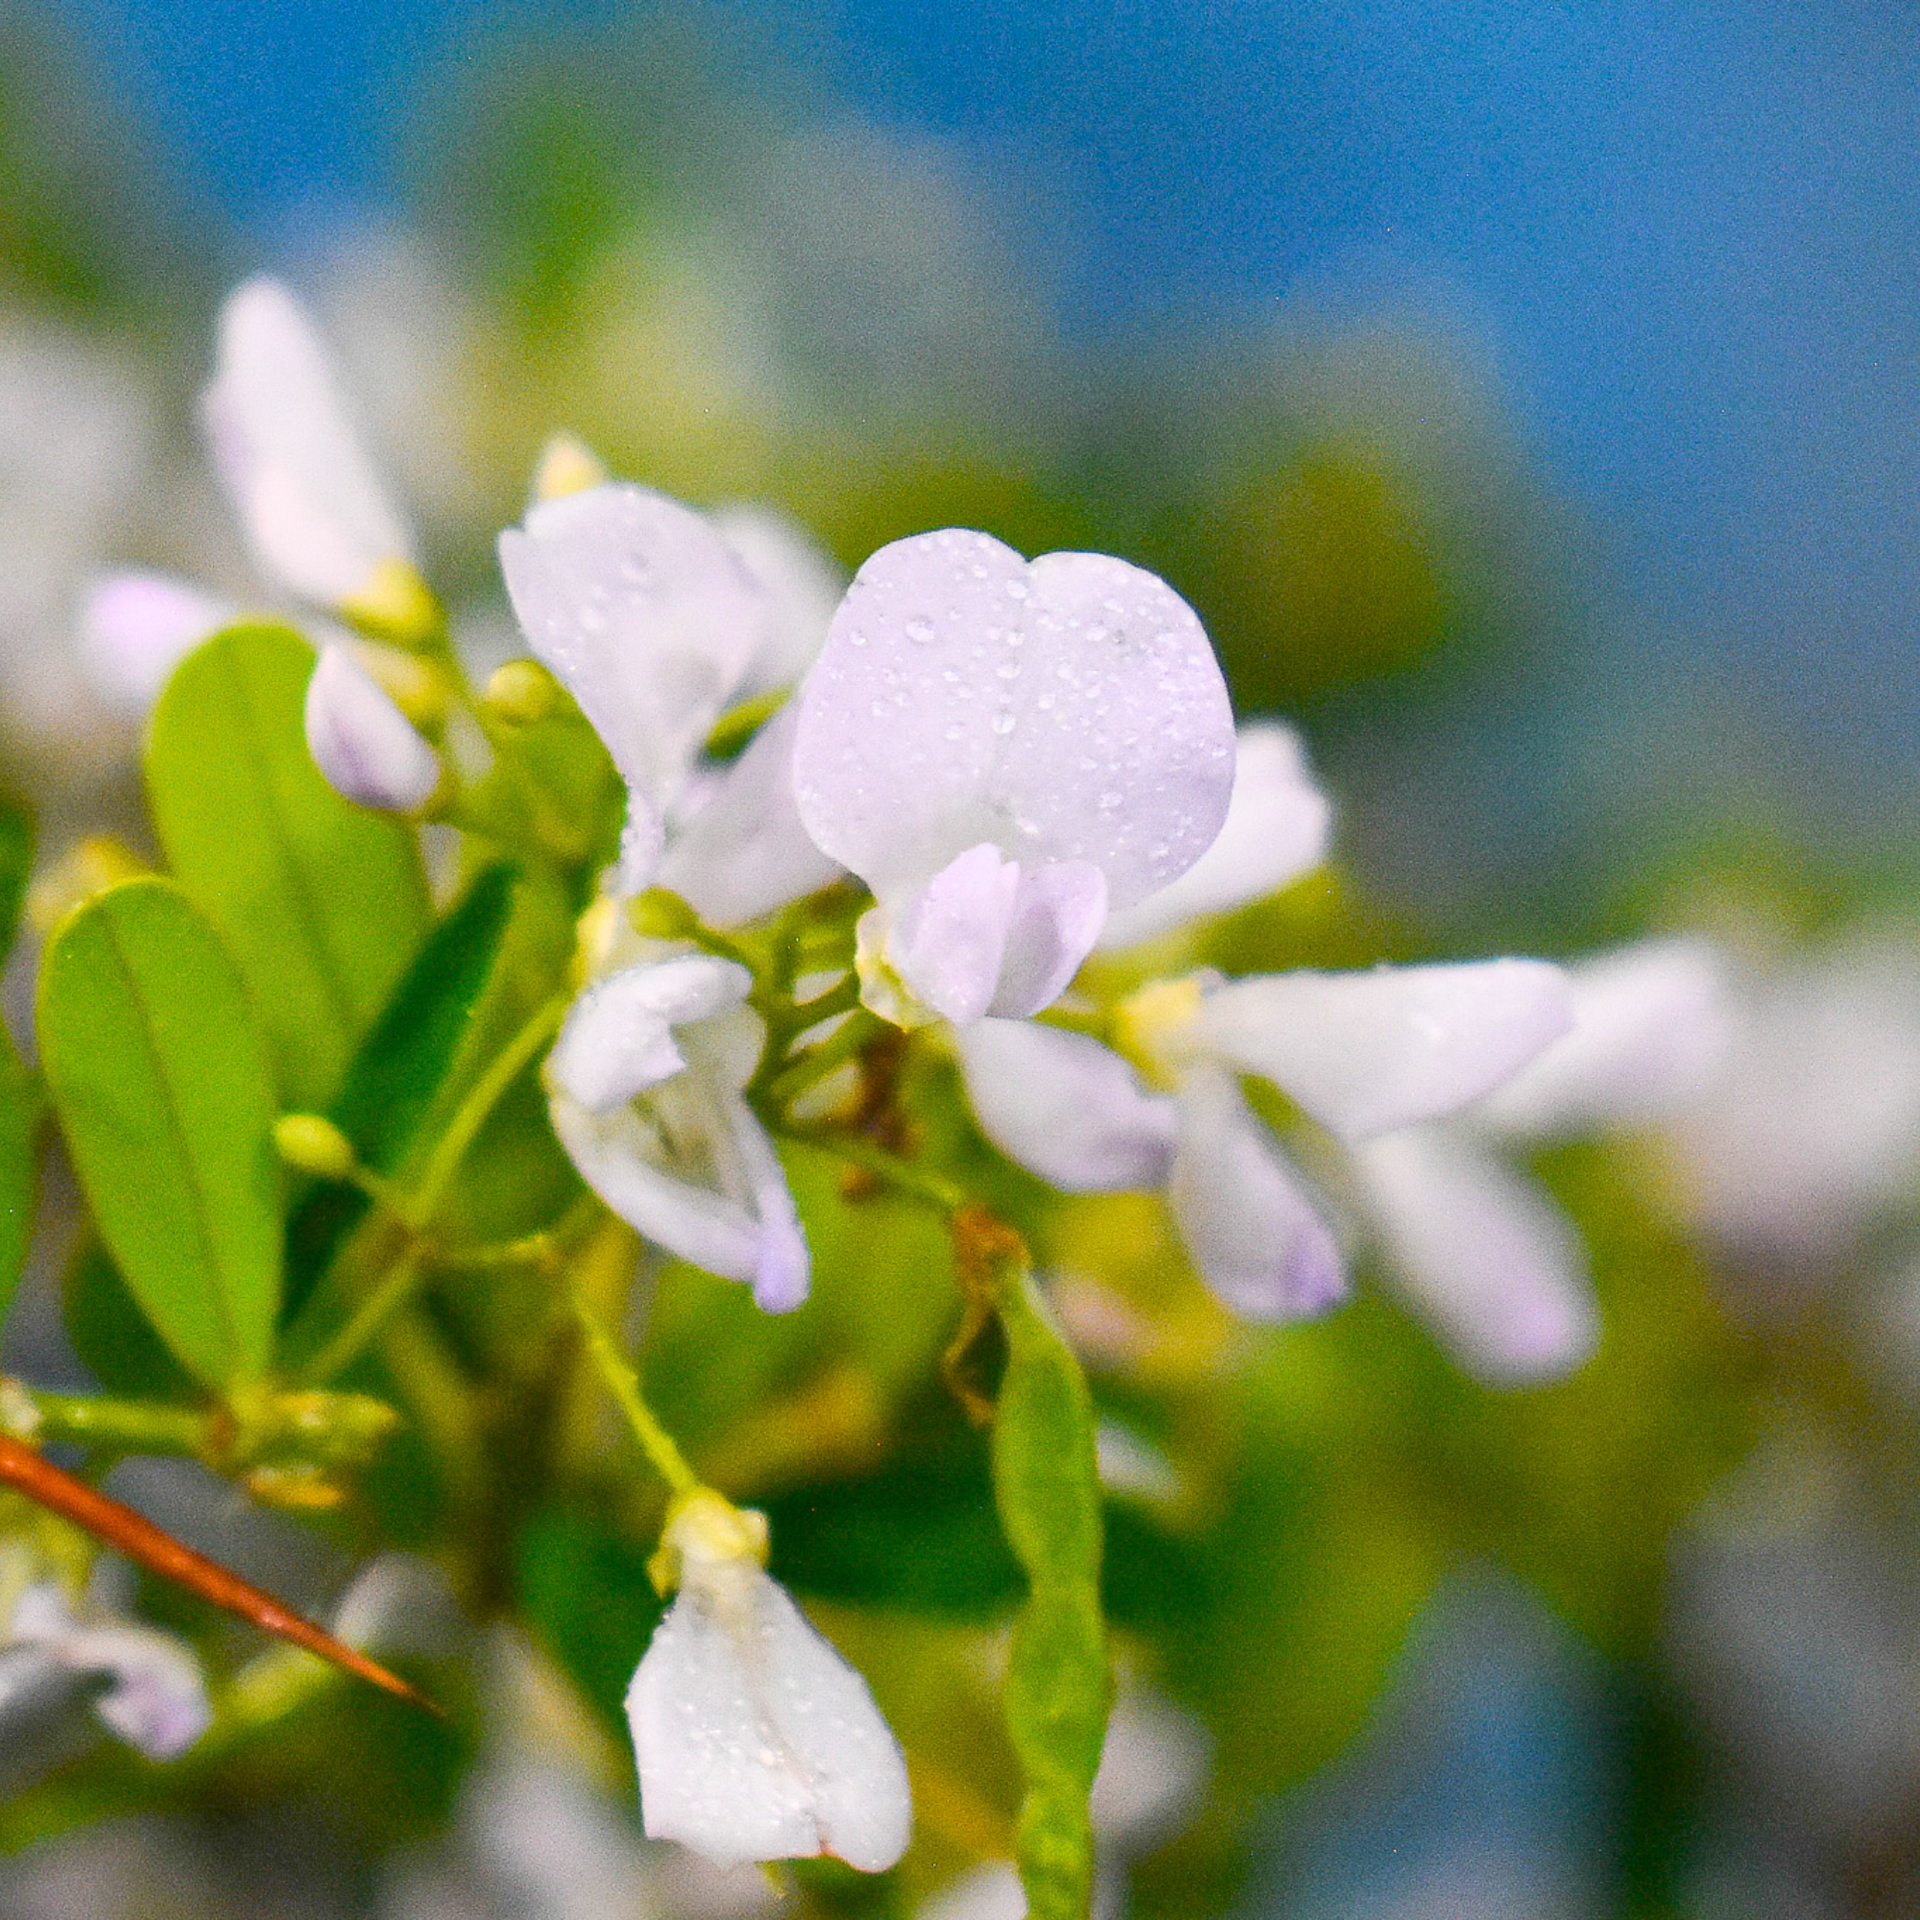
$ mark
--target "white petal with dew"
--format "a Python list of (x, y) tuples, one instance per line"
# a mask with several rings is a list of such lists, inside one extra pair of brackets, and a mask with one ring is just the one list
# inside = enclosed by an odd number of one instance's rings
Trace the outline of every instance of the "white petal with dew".
[(634, 811), (662, 815), (762, 643), (765, 614), (762, 595), (713, 526), (702, 516), (661, 494), (627, 484), (610, 484), (539, 503), (526, 516), (524, 527), (500, 535), (500, 559), (510, 597), (531, 650), (565, 683), (600, 736), (631, 792)]
[(111, 1685), (94, 1702), (95, 1713), (118, 1736), (155, 1760), (173, 1758), (193, 1745), (212, 1721), (198, 1659), (183, 1643), (164, 1633), (130, 1625), (83, 1625), (74, 1618), (57, 1586), (42, 1585), (29, 1588), (16, 1606), (10, 1629), (14, 1641), (39, 1647), (70, 1672), (108, 1676)]
[(222, 311), (216, 375), (203, 396), (203, 412), (217, 467), (263, 564), (300, 595), (335, 605), (360, 593), (382, 563), (411, 559), (411, 541), (362, 444), (317, 331), (305, 312), (281, 283), (265, 278), (248, 282), (232, 293)]
[(638, 1759), (644, 1825), (649, 1837), (679, 1840), (719, 1864), (833, 1853), (863, 1871), (882, 1871), (904, 1852), (911, 1822), (905, 1761), (862, 1679), (808, 1622), (783, 1589), (749, 1560), (710, 1567), (688, 1562), (679, 1594), (641, 1660), (626, 1701)]
[(1535, 1139), (1599, 1125), (1642, 1122), (1668, 1115), (1707, 1086), (1726, 1051), (1730, 1031), (1724, 963), (1713, 944), (1697, 937), (1647, 941), (1569, 968), (1574, 1026), (1478, 1108), (1474, 1117), (1508, 1135)]
[(968, 1100), (986, 1136), (1011, 1159), (1064, 1192), (1158, 1190), (1170, 1179), (1177, 1121), (1173, 1099), (1146, 1092), (1128, 1062), (1090, 1036), (1029, 1022), (987, 1019), (959, 1031), (955, 1037), (963, 1067)]
[(1113, 904), (1130, 905), (1186, 870), (1214, 838), (1225, 816), (1232, 779), (1232, 725), (1226, 690), (1206, 637), (1192, 611), (1158, 578), (1105, 555), (1058, 553), (1029, 562), (986, 534), (948, 529), (885, 546), (861, 567), (802, 690), (794, 772), (801, 814), (816, 842), (884, 897), (917, 887), (967, 849), (988, 841), (1029, 868), (1056, 861), (1090, 861), (1104, 873)]
[(1333, 817), (1331, 803), (1313, 783), (1298, 735), (1286, 726), (1264, 721), (1241, 727), (1237, 736), (1236, 769), (1231, 801), (1220, 834), (1194, 864), (1171, 884), (1109, 918), (1099, 944), (1110, 949), (1150, 939), (1194, 919), (1223, 912), (1270, 895), (1322, 864)]
[(797, 683), (818, 655), (847, 586), (847, 574), (796, 521), (775, 510), (756, 504), (731, 504), (716, 509), (710, 517), (731, 549), (766, 595), (768, 616), (765, 638), (738, 691), (742, 698)]
[(314, 762), (335, 790), (361, 806), (404, 813), (424, 805), (439, 785), (441, 769), (436, 755), (394, 702), (341, 646), (327, 646), (322, 650), (308, 685), (305, 703), (305, 737)]
[(236, 618), (232, 604), (178, 577), (158, 572), (135, 570), (102, 576), (91, 584), (82, 607), (79, 637), (80, 662), (88, 684), (103, 703), (128, 714), (144, 713), (157, 696), (177, 662), (196, 646)]
[(738, 926), (759, 918), (832, 882), (843, 870), (816, 847), (799, 819), (792, 788), (792, 741), (798, 713), (790, 704), (766, 723), (734, 764), (716, 776), (699, 810), (672, 835), (654, 878), (686, 899), (710, 926)]
[(1557, 1378), (1586, 1360), (1598, 1340), (1597, 1312), (1578, 1234), (1544, 1191), (1463, 1137), (1459, 1128), (1409, 1128), (1358, 1147), (1354, 1164), (1399, 1275), (1402, 1290), (1471, 1371), (1498, 1385)]
[(1219, 986), (1207, 996), (1201, 1032), (1222, 1057), (1273, 1082), (1323, 1125), (1350, 1142), (1451, 1112), (1497, 1087), (1572, 1027), (1572, 1000), (1561, 969), (1532, 959), (1501, 959), (1475, 963), (1376, 969), (1346, 974), (1301, 972), (1253, 977)]
[(629, 967), (587, 986), (576, 999), (547, 1062), (549, 1081), (593, 1112), (606, 1112), (683, 1069), (686, 1063), (672, 1036), (672, 1029), (742, 1003), (751, 987), (751, 975), (737, 963), (707, 954), (691, 954)]
[(1189, 1076), (1177, 1100), (1179, 1128), (1169, 1187), (1170, 1204), (1196, 1270), (1227, 1306), (1249, 1319), (1280, 1322), (1325, 1312), (1345, 1291), (1344, 1272), (1337, 1244), (1301, 1181), (1262, 1122), (1250, 1111), (1231, 1075), (1204, 1065)]

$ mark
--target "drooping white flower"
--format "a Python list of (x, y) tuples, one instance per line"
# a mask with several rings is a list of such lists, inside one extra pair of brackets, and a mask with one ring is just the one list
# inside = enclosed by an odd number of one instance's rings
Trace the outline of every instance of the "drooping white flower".
[(685, 1498), (670, 1521), (662, 1545), (679, 1563), (679, 1591), (635, 1673), (626, 1701), (639, 1770), (643, 1822), (650, 1837), (675, 1839), (721, 1865), (832, 1853), (863, 1871), (883, 1871), (899, 1858), (909, 1838), (911, 1807), (904, 1757), (864, 1683), (764, 1571), (765, 1523), (704, 1491)]
[(75, 1674), (104, 1676), (109, 1684), (93, 1703), (95, 1713), (115, 1734), (153, 1759), (171, 1759), (193, 1745), (211, 1722), (211, 1713), (197, 1657), (181, 1642), (168, 1634), (116, 1620), (87, 1624), (76, 1618), (60, 1588), (51, 1582), (30, 1586), (16, 1603), (0, 1665), (0, 1700), (26, 1686), (38, 1660)]
[(295, 593), (334, 610), (392, 616), (417, 589), (411, 538), (361, 441), (320, 336), (303, 308), (279, 281), (260, 277), (238, 287), (222, 309), (216, 372), (202, 399), (203, 415), (216, 466), (263, 567)]
[(820, 849), (865, 880), (878, 903), (861, 924), (862, 973), (869, 1005), (904, 1023), (936, 1016), (959, 1023), (1036, 1013), (1057, 998), (1101, 934), (1110, 908), (1133, 906), (1189, 869), (1220, 832), (1233, 780), (1233, 732), (1225, 684), (1194, 613), (1157, 577), (1107, 556), (1057, 552), (1030, 562), (986, 534), (953, 529), (894, 542), (860, 568), (802, 691), (793, 753), (800, 816)]
[(791, 518), (763, 505), (741, 503), (719, 507), (711, 516), (714, 525), (766, 597), (769, 613), (760, 648), (738, 692), (742, 699), (798, 684), (823, 649), (832, 619), (849, 585), (844, 571)]
[(1332, 821), (1332, 805), (1312, 780), (1298, 734), (1275, 722), (1256, 722), (1239, 728), (1232, 794), (1225, 820), (1215, 840), (1186, 872), (1134, 906), (1111, 912), (1098, 945), (1111, 949), (1150, 939), (1192, 920), (1230, 910), (1276, 892), (1323, 862)]
[(315, 764), (334, 789), (359, 805), (384, 811), (409, 812), (425, 804), (440, 784), (441, 770), (437, 756), (392, 699), (341, 645), (326, 645), (322, 648), (308, 684), (305, 702), (305, 736)]
[(743, 968), (705, 954), (649, 956), (590, 985), (575, 1002), (545, 1068), (554, 1132), (581, 1174), (609, 1208), (653, 1242), (714, 1274), (752, 1284), (757, 1303), (771, 1312), (801, 1305), (808, 1288), (809, 1255), (786, 1177), (770, 1140), (740, 1092), (757, 1064), (763, 1038), (759, 1018), (742, 1004), (751, 983)]
[(1285, 1319), (1324, 1310), (1345, 1287), (1341, 1256), (1319, 1200), (1238, 1089), (1240, 1073), (1268, 1079), (1350, 1149), (1415, 1128), (1479, 1099), (1569, 1029), (1572, 1016), (1567, 984), (1557, 967), (1521, 959), (1390, 969), (1343, 975), (1301, 972), (1213, 984), (1200, 979), (1161, 983), (1122, 1009), (1122, 1024), (1167, 1091), (1149, 1089), (1129, 1063), (1091, 1037), (1029, 1022), (985, 1021), (957, 1036), (969, 1099), (985, 1133), (1007, 1154), (1066, 1191), (1164, 1188), (1199, 1273), (1228, 1304), (1251, 1319)]
[(237, 618), (237, 610), (226, 600), (176, 576), (147, 570), (130, 570), (102, 576), (92, 583), (82, 605), (78, 639), (82, 670), (96, 695), (118, 711), (141, 715), (151, 706), (175, 665), (192, 649)]

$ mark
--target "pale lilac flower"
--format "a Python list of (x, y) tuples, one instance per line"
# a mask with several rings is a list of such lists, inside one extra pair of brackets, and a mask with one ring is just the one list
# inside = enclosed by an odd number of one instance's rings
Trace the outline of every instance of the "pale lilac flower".
[(1352, 974), (1293, 973), (1216, 983), (1198, 977), (1151, 987), (1119, 1010), (1129, 1049), (1160, 1084), (1150, 1088), (1126, 1060), (1089, 1036), (1030, 1022), (986, 1021), (957, 1035), (970, 1103), (987, 1136), (1012, 1158), (1066, 1191), (1164, 1189), (1198, 1271), (1223, 1300), (1250, 1319), (1287, 1319), (1324, 1310), (1344, 1291), (1343, 1261), (1319, 1199), (1239, 1090), (1242, 1073), (1266, 1078), (1351, 1151), (1455, 1111), (1509, 1078), (1572, 1025), (1568, 985), (1558, 969), (1536, 961), (1503, 959), (1471, 964), (1378, 969)]
[(864, 879), (878, 902), (861, 923), (861, 969), (867, 1004), (900, 1023), (1028, 1016), (1057, 999), (1101, 934), (1110, 909), (1133, 907), (1189, 869), (1221, 831), (1233, 782), (1233, 735), (1228, 693), (1194, 613), (1157, 577), (1107, 556), (1057, 552), (1030, 562), (986, 534), (953, 529), (895, 541), (861, 567), (802, 690), (793, 755), (800, 816), (820, 849)]
[[(768, 726), (729, 769), (700, 778), (701, 749), (723, 711), (751, 688), (768, 658), (791, 644), (789, 610), (707, 518), (665, 496), (634, 485), (608, 483), (538, 501), (521, 527), (501, 534), (500, 560), (514, 609), (533, 653), (566, 685), (606, 746), (628, 790), (628, 818), (614, 889), (628, 895), (657, 882), (680, 890), (703, 916), (728, 925), (755, 918), (828, 882), (838, 872), (799, 828), (788, 771), (792, 724)], [(672, 845), (684, 823), (693, 843), (677, 856)]]
[(720, 534), (765, 595), (770, 613), (760, 648), (739, 690), (743, 698), (797, 685), (819, 655), (849, 582), (842, 568), (790, 517), (762, 505), (739, 503), (718, 507), (710, 517)]
[(741, 1094), (759, 1058), (763, 1039), (759, 1018), (742, 1004), (751, 983), (745, 970), (725, 960), (643, 944), (646, 956), (594, 982), (577, 999), (545, 1067), (554, 1132), (583, 1177), (611, 1210), (656, 1244), (719, 1276), (750, 1283), (762, 1308), (782, 1312), (801, 1305), (808, 1289), (809, 1255), (786, 1178), (771, 1141)]
[(75, 1616), (59, 1586), (44, 1582), (27, 1588), (16, 1604), (5, 1644), (9, 1658), (0, 1665), (0, 1700), (22, 1688), (40, 1662), (77, 1674), (102, 1676), (110, 1683), (93, 1703), (95, 1713), (120, 1738), (155, 1760), (171, 1759), (195, 1744), (212, 1719), (198, 1660), (184, 1644), (170, 1635), (117, 1620), (85, 1624)]
[(389, 498), (355, 427), (323, 342), (308, 315), (281, 283), (260, 277), (237, 288), (222, 309), (216, 373), (203, 397), (203, 414), (216, 466), (263, 567), (300, 597), (345, 613), (384, 616), (406, 612), (418, 589), (410, 534)]
[(1609, 1127), (1638, 1125), (1673, 1115), (1698, 1097), (1719, 1065), (1726, 1038), (1723, 972), (1717, 953), (1704, 941), (1680, 938), (1644, 942), (1568, 969), (1574, 1025), (1488, 1098), (1446, 1119), (1359, 1146), (1354, 1161), (1369, 1213), (1394, 1266), (1400, 1287), (1474, 1373), (1505, 1385), (1554, 1377), (1582, 1363), (1597, 1342), (1600, 1325), (1579, 1234), (1543, 1187), (1511, 1166), (1502, 1152)]
[(1273, 894), (1320, 865), (1325, 857), (1332, 816), (1331, 804), (1312, 779), (1300, 739), (1291, 728), (1275, 722), (1254, 722), (1238, 729), (1232, 794), (1225, 820), (1213, 843), (1185, 873), (1132, 907), (1111, 912), (1099, 942), (1103, 950), (1148, 940), (1201, 917), (1222, 913)]
[(176, 576), (148, 570), (129, 570), (99, 577), (90, 585), (82, 605), (79, 634), (80, 663), (89, 685), (106, 704), (123, 713), (142, 714), (152, 705), (175, 665), (192, 649), (235, 620), (237, 611), (230, 602)]
[(305, 733), (309, 752), (323, 776), (343, 797), (368, 808), (405, 813), (425, 805), (440, 784), (441, 770), (437, 756), (390, 697), (342, 646), (328, 645), (322, 649), (308, 684), (305, 702)]
[(670, 1521), (662, 1545), (679, 1563), (679, 1591), (635, 1673), (626, 1701), (639, 1770), (643, 1821), (649, 1837), (675, 1839), (720, 1865), (832, 1853), (865, 1872), (893, 1866), (909, 1840), (911, 1806), (904, 1757), (863, 1681), (807, 1620), (783, 1588), (764, 1572), (765, 1522), (703, 1491), (684, 1499)]

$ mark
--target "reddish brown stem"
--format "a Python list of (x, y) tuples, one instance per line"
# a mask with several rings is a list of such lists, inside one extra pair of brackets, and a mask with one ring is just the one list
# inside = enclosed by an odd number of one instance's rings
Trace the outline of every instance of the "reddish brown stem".
[(0, 1434), (0, 1481), (88, 1532), (142, 1566), (189, 1589), (218, 1606), (443, 1719), (442, 1710), (405, 1681), (216, 1562), (184, 1544), (133, 1509), (106, 1496), (52, 1464), (20, 1441)]

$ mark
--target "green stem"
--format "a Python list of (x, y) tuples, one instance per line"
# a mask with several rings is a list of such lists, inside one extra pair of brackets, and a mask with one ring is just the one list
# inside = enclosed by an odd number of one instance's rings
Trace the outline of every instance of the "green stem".
[(839, 1028), (796, 1058), (775, 1061), (775, 1068), (761, 1084), (748, 1086), (748, 1098), (761, 1100), (777, 1119), (800, 1097), (859, 1054), (886, 1027), (886, 1023), (858, 1008), (855, 982), (855, 1008)]
[(413, 1297), (424, 1277), (426, 1249), (421, 1240), (413, 1239), (345, 1324), (300, 1371), (302, 1379), (317, 1386), (331, 1380), (353, 1363), (388, 1323)]
[(878, 1178), (906, 1196), (912, 1198), (949, 1217), (969, 1202), (966, 1192), (955, 1183), (861, 1137), (826, 1128), (786, 1126), (782, 1136), (821, 1149)]
[(130, 1454), (165, 1454), (201, 1457), (208, 1451), (210, 1436), (208, 1416), (200, 1411), (153, 1403), (44, 1392), (11, 1381), (8, 1392), (24, 1394), (35, 1414), (34, 1437), (42, 1441), (58, 1441)]
[(436, 1144), (401, 1216), (416, 1232), (430, 1224), (467, 1153), (497, 1104), (560, 1026), (571, 1003), (570, 996), (557, 995), (541, 1005), (473, 1085)]
[(571, 1299), (572, 1309), (584, 1333), (588, 1352), (612, 1396), (620, 1407), (644, 1453), (675, 1495), (690, 1493), (702, 1484), (668, 1433), (645, 1402), (637, 1373), (617, 1348), (583, 1298), (576, 1292)]

